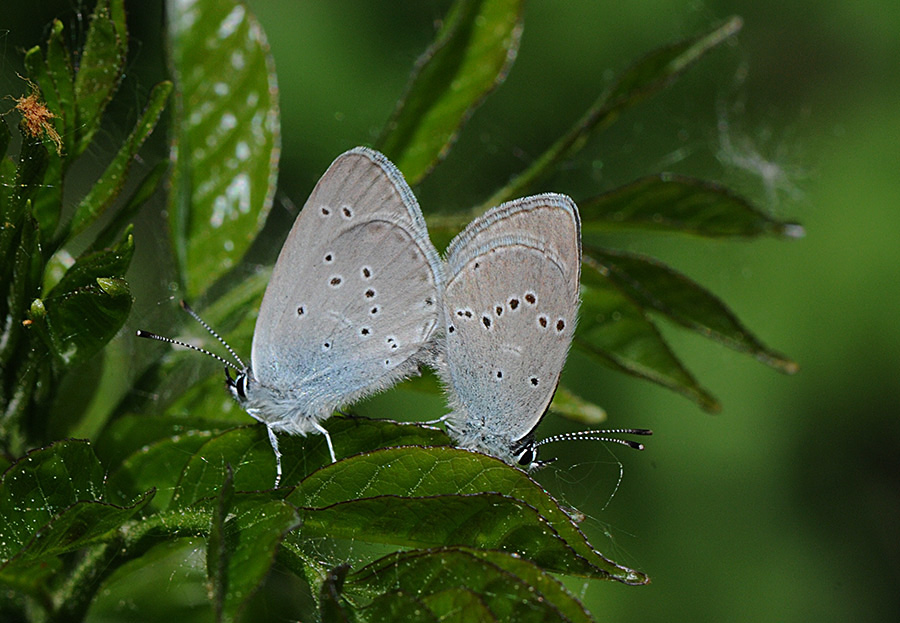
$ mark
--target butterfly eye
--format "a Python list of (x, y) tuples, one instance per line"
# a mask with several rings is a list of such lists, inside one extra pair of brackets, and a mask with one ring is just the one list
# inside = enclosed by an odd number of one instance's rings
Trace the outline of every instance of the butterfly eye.
[(521, 450), (517, 458), (517, 462), (520, 466), (527, 467), (531, 466), (532, 464), (536, 462), (537, 454), (537, 448), (533, 443), (529, 443)]
[(226, 385), (234, 397), (240, 400), (246, 400), (247, 375), (242, 372), (238, 374), (236, 378), (232, 378), (228, 369), (226, 368), (225, 372), (226, 376)]

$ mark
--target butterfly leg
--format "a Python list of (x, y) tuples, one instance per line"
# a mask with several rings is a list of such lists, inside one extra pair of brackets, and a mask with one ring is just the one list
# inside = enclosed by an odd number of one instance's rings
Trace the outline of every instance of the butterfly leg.
[(421, 424), (428, 425), (432, 425), (444, 423), (448, 419), (450, 414), (446, 414), (439, 418), (431, 420), (419, 422)]
[(330, 454), (332, 462), (337, 462), (335, 454), (333, 447), (332, 441), (328, 432), (324, 427), (317, 423), (313, 423), (316, 430), (323, 434), (326, 440)]
[(268, 437), (274, 453), (276, 461), (276, 477), (274, 485), (274, 488), (278, 488), (282, 475), (282, 456), (279, 449), (277, 438), (273, 429), (267, 426)]

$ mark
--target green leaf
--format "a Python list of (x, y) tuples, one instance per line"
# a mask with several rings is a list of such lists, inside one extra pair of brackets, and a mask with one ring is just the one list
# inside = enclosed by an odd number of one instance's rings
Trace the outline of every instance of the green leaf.
[[(366, 621), (381, 623), (381, 622), (400, 621), (415, 623), (441, 623), (447, 619), (441, 619), (422, 601), (416, 597), (418, 591), (407, 592), (395, 591), (382, 594), (377, 597), (368, 605), (361, 609)], [(467, 616), (473, 617), (469, 620), (489, 623), (493, 621), (488, 610), (479, 604), (475, 609), (466, 611)], [(475, 603), (478, 604), (478, 596), (472, 593)]]
[[(481, 595), (464, 586), (462, 587), (445, 589), (434, 593), (422, 600), (425, 612), (442, 613), (441, 623), (466, 623), (467, 619), (488, 623), (498, 621), (484, 602)], [(391, 593), (383, 596), (395, 595), (403, 593)], [(496, 598), (495, 594), (490, 594), (489, 598)]]
[(30, 218), (25, 218), (20, 223), (18, 228), (20, 236), (16, 241), (17, 245), (12, 254), (13, 261), (8, 263), (9, 277), (4, 280), (7, 289), (3, 303), (3, 325), (0, 337), (0, 361), (6, 369), (17, 356), (16, 348), (22, 335), (26, 329), (22, 323), (26, 320), (26, 312), (32, 298), (37, 294), (39, 287), (34, 275), (35, 261), (40, 259), (39, 234), (36, 223)]
[(167, 508), (184, 468), (198, 450), (211, 439), (234, 424), (226, 422), (214, 422), (200, 418), (172, 417), (156, 414), (146, 416), (126, 415), (119, 418), (105, 428), (95, 446), (98, 457), (111, 471), (108, 488), (113, 501), (127, 499), (150, 487), (156, 487), (159, 491), (152, 503), (153, 508), (160, 510)]
[(637, 377), (647, 379), (678, 392), (696, 402), (705, 410), (713, 413), (722, 407), (709, 392), (703, 389), (672, 352), (654, 324), (647, 318), (641, 307), (618, 288), (605, 273), (605, 269), (589, 256), (583, 256), (582, 300), (574, 344), (613, 368)]
[(79, 501), (101, 501), (103, 496), (103, 470), (88, 443), (83, 441), (65, 440), (32, 452), (15, 462), (0, 480), (0, 509), (2, 537), (0, 541), (0, 558), (5, 562), (23, 548), (41, 528), (56, 516)]
[(225, 528), (226, 520), (231, 510), (234, 493), (233, 473), (230, 466), (226, 465), (224, 482), (220, 488), (213, 510), (210, 531), (207, 541), (207, 574), (212, 586), (212, 600), (216, 621), (225, 621), (225, 601), (229, 586), (230, 575), (227, 573), (230, 559), (230, 548), (226, 545)]
[[(33, 207), (33, 214), (39, 225), (43, 240), (49, 240), (57, 227), (62, 210), (63, 168), (63, 159), (59, 157), (49, 157), (46, 170), (42, 174), (42, 184), (36, 188), (32, 197)], [(28, 73), (39, 88), (39, 92), (33, 91), (33, 85), (29, 85), (32, 90), (31, 95), (37, 97), (43, 101), (47, 108), (55, 117), (49, 122), (63, 141), (61, 132), (66, 130), (60, 111), (60, 102), (53, 79), (49, 72), (40, 48), (36, 46), (27, 52), (24, 60)], [(60, 147), (48, 137), (46, 131), (42, 131), (40, 135), (27, 137), (31, 141), (41, 141), (59, 153)]]
[(291, 505), (265, 494), (238, 494), (227, 476), (218, 495), (195, 508), (211, 518), (207, 547), (207, 571), (212, 584), (212, 599), (217, 621), (235, 621), (239, 613), (262, 583), (273, 565), (278, 548), (287, 533), (299, 525), (299, 515)]
[(9, 561), (15, 558), (16, 564), (35, 563), (82, 547), (99, 539), (123, 523), (150, 500), (153, 492), (148, 492), (127, 507), (114, 506), (105, 502), (104, 485), (104, 471), (87, 441), (65, 440), (31, 452), (11, 466), (0, 482), (0, 554), (5, 572), (12, 574)]
[[(258, 425), (252, 425), (227, 431), (211, 439), (201, 447), (186, 465), (172, 502), (175, 507), (185, 507), (201, 499), (215, 496), (222, 479), (226, 463), (233, 467), (235, 487), (238, 491), (253, 491), (271, 489), (275, 478), (275, 461), (265, 427)], [(450, 443), (444, 432), (429, 427), (353, 417), (333, 417), (324, 423), (333, 438), (336, 454), (340, 457), (368, 451), (387, 446), (403, 446), (413, 444), (431, 444)], [(324, 437), (315, 433), (305, 437), (279, 434), (279, 444), (284, 469), (282, 487), (299, 481), (315, 470), (330, 464), (330, 457)]]
[(248, 426), (227, 431), (204, 443), (185, 465), (171, 502), (172, 508), (183, 508), (203, 499), (214, 497), (217, 493), (228, 465), (233, 466), (235, 489), (239, 491), (258, 491), (272, 488), (275, 476), (273, 453), (264, 426)]
[(69, 155), (72, 159), (83, 153), (99, 128), (103, 112), (117, 89), (123, 74), (126, 59), (127, 43), (126, 31), (121, 20), (121, 0), (99, 0), (92, 16), (84, 48), (82, 53), (74, 83), (75, 101), (77, 113), (75, 127), (78, 132), (78, 139)]
[(522, 195), (539, 180), (554, 170), (559, 163), (569, 158), (582, 149), (592, 135), (612, 124), (622, 112), (672, 84), (688, 68), (708, 52), (736, 34), (742, 26), (742, 20), (738, 17), (733, 17), (706, 33), (661, 48), (650, 53), (619, 75), (615, 81), (594, 103), (574, 126), (539, 157), (526, 169), (493, 195), (478, 211)]
[(342, 590), (346, 575), (349, 569), (349, 565), (344, 564), (331, 569), (326, 576), (320, 589), (320, 616), (323, 623), (347, 623), (353, 620), (342, 597)]
[(0, 376), (0, 439), (5, 450), (16, 456), (24, 451), (25, 427), (41, 430), (41, 422), (27, 416), (38, 384), (45, 380), (49, 370), (49, 360), (39, 340), (26, 340), (29, 331), (39, 332), (39, 327), (35, 325), (27, 312), (30, 300), (38, 293), (41, 258), (37, 225), (26, 211), (25, 218), (20, 221), (15, 232), (18, 236), (17, 245), (13, 252), (13, 261), (3, 264), (3, 283), (6, 289), (0, 302), (0, 312), (3, 318), (0, 336), (0, 366), (5, 371)]
[(57, 124), (57, 129), (64, 144), (64, 155), (71, 154), (76, 149), (75, 142), (78, 132), (75, 126), (77, 117), (75, 100), (74, 79), (74, 73), (71, 56), (65, 42), (63, 34), (64, 27), (62, 22), (54, 19), (47, 45), (46, 56), (47, 74), (51, 81), (56, 98)]
[(69, 235), (75, 235), (92, 223), (115, 201), (125, 184), (130, 167), (141, 146), (154, 129), (165, 106), (172, 87), (171, 82), (163, 82), (156, 85), (151, 92), (148, 103), (128, 138), (127, 138), (110, 164), (88, 193), (77, 206), (69, 227)]
[(292, 506), (280, 500), (273, 500), (251, 495), (236, 495), (234, 507), (224, 526), (224, 539), (229, 551), (228, 561), (226, 570), (227, 584), (223, 589), (222, 620), (235, 620), (239, 612), (262, 583), (274, 563), (277, 549), (287, 533), (299, 525), (299, 515)]
[(71, 367), (83, 362), (96, 353), (117, 333), (124, 323), (131, 308), (132, 300), (127, 282), (119, 278), (96, 277), (93, 284), (43, 299), (43, 304), (46, 310), (46, 324), (53, 352), (65, 367)]
[(120, 243), (111, 249), (89, 253), (77, 259), (60, 281), (41, 302), (46, 313), (40, 320), (42, 329), (45, 322), (49, 348), (65, 366), (72, 366), (84, 361), (100, 350), (122, 327), (131, 308), (132, 300), (127, 282), (122, 278), (128, 267), (134, 252), (133, 236), (129, 228)]
[(154, 493), (150, 491), (131, 504), (124, 507), (93, 501), (78, 501), (37, 531), (25, 549), (17, 559), (21, 562), (32, 562), (78, 549), (103, 538), (108, 533), (120, 526), (148, 503)]
[(417, 547), (434, 547), (456, 545), (503, 550), (520, 555), (551, 571), (617, 580), (630, 584), (647, 583), (647, 577), (607, 559), (590, 545), (583, 534), (553, 499), (523, 472), (491, 457), (454, 448), (409, 446), (363, 453), (329, 465), (311, 474), (286, 499), (303, 509), (304, 531), (290, 538), (313, 538), (317, 535)]
[(228, 0), (200, 0), (191, 3), (167, 1), (170, 57), (176, 80), (172, 189), (169, 215), (177, 262), (188, 299), (196, 299), (201, 291), (227, 272), (241, 258), (264, 223), (272, 202), (280, 147), (276, 76), (263, 30), (244, 4)]
[(582, 219), (582, 230), (585, 235), (623, 229), (657, 230), (693, 234), (706, 237), (754, 237), (766, 234), (795, 238), (803, 236), (803, 228), (798, 224), (776, 220), (756, 209), (750, 203), (723, 187), (713, 183), (672, 174), (661, 174), (645, 177), (596, 197), (579, 201), (579, 209)]
[(7, 258), (11, 256), (11, 250), (17, 242), (23, 220), (31, 216), (30, 202), (43, 183), (48, 164), (48, 152), (42, 143), (28, 137), (23, 131), (23, 139), (18, 162), (15, 168), (15, 174), (11, 175), (11, 161), (4, 159), (3, 172), (4, 183), (9, 180), (8, 187), (3, 189), (4, 199), (1, 216), (3, 220), (0, 224), (0, 257)]
[(123, 47), (127, 49), (128, 35), (126, 25), (126, 14), (124, 6), (125, 0), (109, 0), (110, 19), (114, 23), (117, 33), (122, 41)]
[[(220, 433), (225, 428), (231, 428), (231, 424), (218, 429), (209, 427), (210, 422), (196, 418), (176, 417), (168, 417), (160, 414), (144, 415), (125, 414), (105, 426), (94, 446), (97, 456), (107, 468), (113, 469), (134, 455), (149, 450), (152, 445), (158, 442), (205, 434)], [(191, 451), (182, 463), (182, 467), (188, 460)]]
[(585, 424), (594, 425), (604, 422), (607, 418), (606, 411), (600, 407), (583, 399), (563, 385), (559, 385), (553, 397), (549, 410), (568, 419)]
[(168, 508), (183, 469), (192, 456), (216, 434), (214, 432), (200, 431), (193, 431), (180, 435), (176, 435), (153, 442), (135, 451), (122, 462), (118, 469), (112, 472), (109, 478), (108, 491), (112, 502), (121, 503), (132, 498), (139, 492), (155, 487), (158, 492), (148, 509), (154, 511), (164, 510)]
[[(347, 579), (346, 591), (377, 591), (383, 595), (364, 612), (384, 612), (385, 597), (415, 595), (420, 607), (424, 606), (436, 620), (481, 621), (534, 621), (588, 623), (594, 621), (581, 604), (554, 578), (530, 562), (502, 552), (454, 548), (443, 548), (424, 551), (398, 552), (387, 556), (350, 575)], [(375, 620), (391, 620), (379, 615)], [(396, 600), (401, 604), (407, 600)]]
[[(595, 560), (585, 560), (574, 547), (552, 531), (537, 511), (514, 498), (497, 493), (484, 492), (464, 495), (452, 494), (417, 497), (374, 496), (347, 500), (327, 507), (301, 510), (304, 523), (303, 537), (309, 539), (348, 539), (410, 547), (464, 546), (503, 551), (523, 557), (550, 571), (600, 579), (616, 579), (631, 584), (645, 583), (646, 579), (630, 570), (616, 567), (612, 562), (594, 554)], [(579, 550), (591, 551), (589, 545), (583, 543)]]
[(448, 151), (461, 127), (490, 92), (503, 81), (516, 55), (522, 32), (522, 0), (457, 0), (451, 8), (433, 44), (418, 60), (405, 93), (399, 102), (378, 143), (379, 148), (397, 165), (411, 185), (418, 183)]
[(121, 240), (115, 247), (82, 255), (76, 261), (66, 272), (60, 281), (48, 293), (47, 298), (64, 295), (93, 285), (97, 277), (124, 277), (134, 253), (134, 237), (130, 227)]
[(605, 276), (617, 287), (645, 310), (656, 310), (679, 324), (736, 350), (750, 354), (763, 363), (783, 372), (792, 373), (797, 372), (797, 364), (784, 356), (768, 348), (746, 329), (722, 301), (691, 280), (654, 259), (627, 253), (591, 247), (591, 256)]

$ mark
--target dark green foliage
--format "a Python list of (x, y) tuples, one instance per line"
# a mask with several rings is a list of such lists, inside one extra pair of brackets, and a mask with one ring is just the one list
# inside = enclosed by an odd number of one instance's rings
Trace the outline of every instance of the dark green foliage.
[[(46, 48), (34, 47), (26, 53), (25, 64), (30, 74), (31, 97), (48, 105), (63, 148), (58, 149), (48, 130), (34, 133), (23, 119), (21, 149), (16, 161), (5, 155), (10, 136), (5, 121), (0, 132), (3, 159), (0, 165), (0, 224), (0, 255), (5, 259), (0, 274), (0, 315), (3, 319), (0, 358), (3, 373), (0, 385), (0, 443), (8, 456), (19, 456), (28, 448), (49, 442), (49, 411), (65, 374), (94, 357), (122, 327), (131, 309), (132, 297), (125, 278), (136, 244), (128, 226), (130, 217), (161, 181), (161, 170), (151, 176), (122, 213), (113, 218), (73, 261), (69, 249), (74, 237), (99, 219), (121, 194), (132, 162), (166, 106), (171, 83), (157, 84), (133, 131), (107, 169), (65, 222), (62, 190), (70, 164), (85, 150), (100, 125), (103, 111), (118, 86), (125, 65), (126, 35), (121, 0), (99, 3), (91, 20), (77, 72), (73, 68), (61, 23), (54, 21)], [(62, 435), (78, 423), (69, 420), (62, 425)], [(19, 99), (19, 110), (27, 114)]]
[[(0, 161), (0, 238), (3, 333), (0, 337), (0, 437), (6, 457), (0, 491), (0, 580), (8, 591), (0, 600), (0, 614), (56, 620), (82, 620), (99, 592), (115, 575), (153, 566), (153, 552), (197, 536), (205, 542), (208, 618), (237, 621), (277, 567), (317, 603), (301, 615), (328, 621), (592, 621), (591, 616), (552, 573), (644, 585), (649, 577), (613, 561), (591, 544), (567, 512), (528, 475), (492, 458), (452, 448), (446, 434), (431, 427), (340, 416), (327, 421), (340, 461), (331, 464), (323, 437), (281, 437), (285, 469), (280, 489), (272, 490), (275, 465), (264, 428), (228, 414), (220, 376), (193, 385), (178, 383), (195, 364), (174, 352), (150, 368), (93, 441), (54, 440), (47, 425), (55, 393), (66, 373), (91, 361), (121, 328), (132, 306), (126, 275), (136, 240), (129, 222), (162, 181), (167, 164), (155, 165), (126, 200), (120, 199), (131, 164), (165, 108), (172, 85), (161, 82), (103, 174), (64, 221), (60, 193), (70, 161), (86, 150), (123, 75), (128, 40), (121, 0), (99, 2), (75, 70), (60, 21), (53, 22), (46, 47), (28, 50), (25, 65), (51, 111), (64, 148), (57, 154), (51, 139), (24, 135), (20, 155)], [(275, 73), (262, 30), (243, 4), (202, 0), (192, 3), (168, 2), (168, 45), (177, 98), (172, 118), (173, 176), (167, 207), (178, 281), (189, 298), (205, 301), (206, 319), (249, 342), (253, 309), (266, 285), (265, 272), (229, 288), (221, 285), (262, 229), (272, 202), (280, 142)], [(643, 178), (604, 195), (580, 200), (585, 246), (583, 302), (575, 345), (613, 368), (672, 388), (711, 412), (720, 406), (679, 360), (654, 323), (659, 316), (789, 373), (797, 366), (753, 336), (724, 303), (698, 284), (652, 258), (602, 247), (602, 234), (625, 228), (714, 237), (793, 236), (800, 227), (769, 218), (723, 187), (698, 180), (664, 175)], [(458, 0), (417, 67), (378, 143), (414, 183), (424, 178), (439, 163), (474, 110), (504, 78), (518, 49), (523, 4), (516, 0)], [(491, 205), (525, 193), (625, 111), (674, 82), (688, 68), (739, 30), (739, 18), (652, 53), (621, 74), (568, 132), (486, 203)], [(562, 387), (559, 411), (585, 421), (603, 412)], [(60, 272), (60, 254), (75, 235), (95, 231), (84, 250)], [(432, 224), (437, 232), (452, 235), (472, 214)], [(0, 150), (5, 155), (11, 133), (0, 120)], [(65, 421), (55, 427), (65, 436), (77, 423)]]

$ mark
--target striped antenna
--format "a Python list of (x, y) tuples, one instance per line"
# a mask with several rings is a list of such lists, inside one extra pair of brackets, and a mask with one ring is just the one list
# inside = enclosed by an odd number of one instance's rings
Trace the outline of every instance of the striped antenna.
[(245, 364), (225, 340), (204, 321), (183, 299), (180, 303), (182, 308), (224, 346), (231, 355), (240, 365), (236, 365), (220, 356), (201, 347), (195, 346), (182, 341), (160, 335), (139, 329), (136, 332), (137, 337), (151, 339), (184, 347), (204, 354), (213, 358), (240, 373), (244, 372), (247, 369)]
[(653, 434), (651, 430), (647, 429), (601, 429), (599, 430), (577, 431), (555, 435), (548, 437), (536, 442), (535, 447), (559, 441), (580, 440), (589, 440), (616, 443), (638, 450), (644, 450), (644, 444), (635, 441), (608, 436), (610, 435), (641, 435), (648, 436)]

